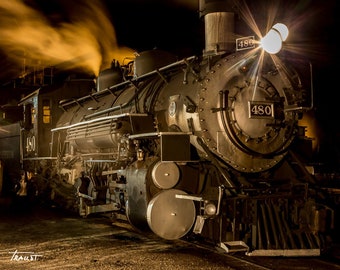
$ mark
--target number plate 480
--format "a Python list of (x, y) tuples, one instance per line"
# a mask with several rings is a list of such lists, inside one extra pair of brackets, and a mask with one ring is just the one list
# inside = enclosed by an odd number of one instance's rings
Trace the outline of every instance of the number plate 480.
[(274, 105), (273, 103), (259, 102), (254, 101), (250, 101), (248, 102), (249, 114), (249, 118), (274, 118)]

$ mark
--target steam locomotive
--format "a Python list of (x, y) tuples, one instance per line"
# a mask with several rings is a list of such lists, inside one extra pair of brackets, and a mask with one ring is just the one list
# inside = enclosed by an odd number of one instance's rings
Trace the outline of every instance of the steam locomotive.
[(233, 35), (234, 13), (219, 1), (202, 1), (201, 16), (205, 23), (206, 47), (201, 56), (193, 56), (179, 60), (170, 53), (156, 49), (139, 53), (134, 60), (123, 66), (113, 59), (111, 68), (101, 71), (91, 92), (72, 98), (70, 91), (50, 92), (36, 91), (20, 100), (24, 115), (20, 131), (21, 157), (22, 167), (28, 179), (36, 182), (39, 194), (47, 194), (48, 198), (70, 209), (75, 209), (83, 217), (96, 213), (111, 213), (113, 217), (127, 221), (136, 229), (142, 231), (149, 230), (162, 238), (170, 240), (183, 239), (211, 244), (229, 252), (243, 251), (250, 256), (318, 256), (323, 251), (327, 233), (334, 225), (334, 211), (323, 203), (323, 196), (307, 166), (308, 155), (311, 151), (312, 140), (306, 136), (306, 128), (298, 123), (313, 104), (310, 66), (308, 62), (303, 76), (293, 67), (298, 60), (269, 55), (250, 37), (237, 40), (236, 49)]

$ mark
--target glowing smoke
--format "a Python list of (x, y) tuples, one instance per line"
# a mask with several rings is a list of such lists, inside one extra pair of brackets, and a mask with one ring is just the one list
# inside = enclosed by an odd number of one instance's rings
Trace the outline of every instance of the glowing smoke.
[(62, 21), (57, 24), (53, 24), (51, 19), (39, 10), (25, 4), (23, 0), (0, 0), (0, 50), (2, 50), (11, 62), (15, 64), (18, 71), (24, 66), (30, 68), (38, 66), (51, 66), (64, 65), (66, 69), (74, 68), (81, 69), (87, 72), (97, 75), (100, 69), (107, 68), (113, 59), (117, 59), (121, 64), (125, 57), (133, 57), (133, 50), (126, 48), (120, 48), (116, 39), (114, 28), (104, 7), (99, 1), (83, 1), (69, 10), (65, 11), (68, 17), (67, 21)]

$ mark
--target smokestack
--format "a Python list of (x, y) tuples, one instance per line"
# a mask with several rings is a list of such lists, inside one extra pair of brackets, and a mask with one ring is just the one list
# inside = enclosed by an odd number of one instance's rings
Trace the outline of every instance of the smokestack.
[(234, 13), (232, 10), (231, 0), (199, 0), (199, 8), (200, 18), (204, 17), (205, 29), (205, 46), (204, 55), (216, 55), (235, 51), (234, 22)]

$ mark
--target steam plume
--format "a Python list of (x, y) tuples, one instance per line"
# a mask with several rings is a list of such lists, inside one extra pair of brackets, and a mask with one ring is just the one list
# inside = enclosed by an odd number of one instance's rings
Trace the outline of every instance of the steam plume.
[(27, 5), (23, 0), (0, 0), (0, 48), (17, 69), (22, 71), (23, 66), (28, 67), (65, 65), (67, 62), (67, 68), (80, 68), (87, 72), (97, 75), (101, 69), (108, 67), (112, 59), (117, 59), (120, 63), (126, 57), (131, 57), (133, 53), (131, 49), (127, 48), (120, 48), (117, 41), (114, 28), (107, 13), (103, 4), (99, 1), (83, 1), (73, 2), (72, 9), (64, 10), (67, 16), (67, 20), (60, 21), (56, 23), (37, 7)]

